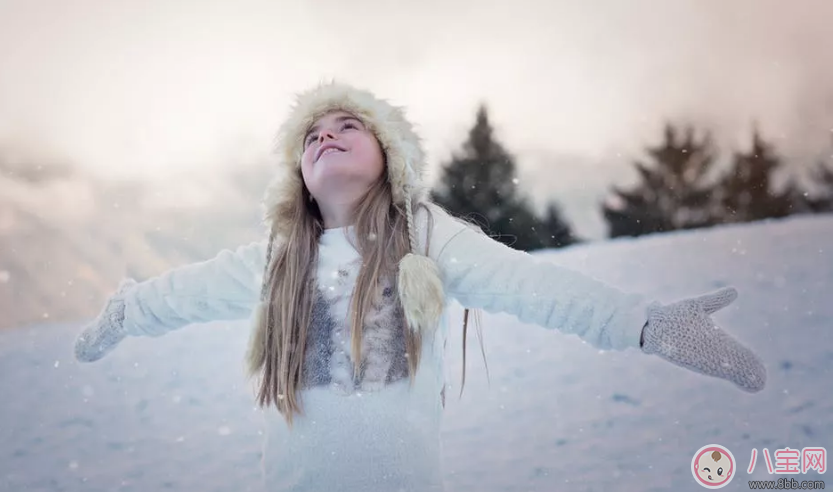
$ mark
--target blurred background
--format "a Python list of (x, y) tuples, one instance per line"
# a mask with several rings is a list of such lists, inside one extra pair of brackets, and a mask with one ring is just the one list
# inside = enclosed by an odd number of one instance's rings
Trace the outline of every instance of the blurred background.
[(545, 2), (526, 0), (485, 5), (481, 2), (314, 1), (117, 1), (1, 0), (0, 9), (0, 321), (3, 328), (93, 316), (123, 275), (146, 278), (177, 264), (209, 258), (220, 249), (261, 236), (259, 200), (270, 171), (273, 136), (296, 92), (333, 78), (365, 87), (407, 108), (426, 140), (436, 198), (458, 213), (472, 215), (515, 247), (529, 249), (674, 229), (829, 210), (833, 161), (833, 4), (824, 0), (793, 2), (762, 0), (711, 1)]

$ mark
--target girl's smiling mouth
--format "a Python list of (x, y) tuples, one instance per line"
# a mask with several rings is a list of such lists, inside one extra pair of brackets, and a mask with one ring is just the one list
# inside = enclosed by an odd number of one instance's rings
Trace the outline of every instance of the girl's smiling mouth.
[(328, 143), (321, 146), (316, 152), (314, 161), (317, 162), (323, 155), (334, 152), (344, 152), (345, 149), (333, 143)]

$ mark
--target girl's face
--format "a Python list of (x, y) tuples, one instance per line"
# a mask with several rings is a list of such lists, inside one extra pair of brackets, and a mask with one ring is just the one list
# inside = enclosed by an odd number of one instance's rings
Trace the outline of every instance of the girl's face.
[(321, 206), (322, 202), (341, 205), (351, 203), (360, 198), (379, 178), (384, 171), (384, 153), (375, 136), (359, 119), (344, 111), (336, 111), (327, 114), (316, 121), (305, 137), (301, 167), (303, 178), (308, 189)]

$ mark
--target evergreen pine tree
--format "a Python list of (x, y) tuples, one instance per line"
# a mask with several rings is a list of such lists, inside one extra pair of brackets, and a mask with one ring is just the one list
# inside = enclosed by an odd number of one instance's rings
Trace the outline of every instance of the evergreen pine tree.
[(482, 104), (478, 109), (475, 123), (470, 131), (461, 153), (455, 155), (443, 168), (437, 184), (431, 194), (433, 200), (453, 214), (476, 223), (497, 240), (516, 249), (528, 251), (534, 249), (563, 246), (574, 242), (569, 225), (562, 221), (555, 204), (550, 205), (554, 212), (543, 221), (537, 217), (528, 200), (519, 190), (514, 159), (494, 137), (494, 131), (489, 121), (487, 108)]
[(806, 202), (811, 212), (818, 213), (822, 213), (833, 212), (833, 153), (829, 158), (819, 161), (815, 169), (813, 169), (812, 178), (817, 190), (813, 195), (806, 198)]
[(705, 182), (706, 175), (714, 163), (714, 158), (710, 140), (706, 137), (700, 140), (695, 140), (692, 129), (688, 129), (683, 137), (679, 139), (677, 130), (671, 125), (665, 126), (663, 143), (655, 147), (648, 147), (647, 152), (653, 162), (652, 167), (638, 161), (634, 164), (640, 175), (642, 181), (629, 191), (613, 185), (613, 195), (602, 206), (603, 215), (608, 224), (609, 237), (636, 236), (658, 232), (705, 227), (712, 224), (711, 201), (712, 190)]
[(719, 184), (720, 222), (728, 223), (735, 222), (748, 222), (771, 218), (781, 218), (796, 212), (797, 200), (803, 195), (791, 181), (782, 191), (776, 191), (773, 187), (773, 174), (780, 169), (782, 162), (774, 151), (772, 146), (765, 142), (757, 130), (753, 132), (752, 145), (748, 152), (735, 153), (732, 167), (722, 178)]
[(563, 217), (561, 210), (555, 202), (550, 202), (547, 206), (542, 219), (540, 230), (542, 235), (541, 242), (547, 246), (544, 247), (563, 247), (575, 244), (581, 241), (573, 232), (567, 221)]

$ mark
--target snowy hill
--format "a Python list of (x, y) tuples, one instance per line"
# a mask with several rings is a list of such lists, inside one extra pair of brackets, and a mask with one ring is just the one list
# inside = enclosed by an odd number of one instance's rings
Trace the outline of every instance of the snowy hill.
[[(516, 322), (510, 316), (483, 316), (484, 336), (492, 384), (488, 385), (477, 340), (470, 331), (466, 388), (459, 400), (462, 310), (451, 312), (453, 334), (448, 347), (448, 377), (452, 384), (443, 431), (448, 492), (549, 491), (700, 491), (689, 469), (695, 451), (713, 442), (730, 448), (738, 463), (738, 476), (723, 490), (748, 490), (746, 480), (779, 478), (768, 474), (760, 457), (752, 475), (745, 473), (752, 450), (822, 446), (833, 450), (833, 302), (833, 216), (815, 216), (592, 244), (540, 254), (548, 260), (576, 268), (628, 290), (643, 292), (665, 302), (732, 284), (740, 290), (738, 301), (714, 315), (719, 324), (757, 351), (769, 367), (768, 387), (759, 394), (747, 395), (724, 381), (698, 375), (635, 351), (601, 353), (573, 337)], [(93, 365), (78, 365), (72, 361), (72, 342), (79, 326), (49, 326), (0, 332), (0, 394), (5, 396), (0, 407), (0, 491), (202, 491), (258, 491), (261, 413), (253, 404), (253, 389), (243, 377), (243, 355), (248, 334), (244, 323), (193, 326), (162, 338), (130, 340), (111, 356)], [(825, 479), (812, 471), (795, 479)]]

